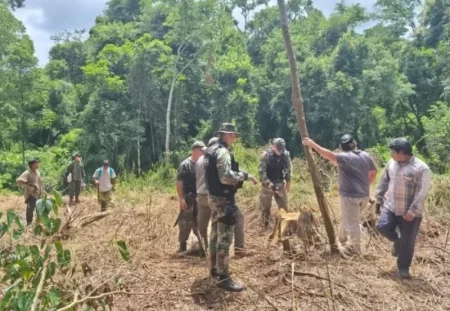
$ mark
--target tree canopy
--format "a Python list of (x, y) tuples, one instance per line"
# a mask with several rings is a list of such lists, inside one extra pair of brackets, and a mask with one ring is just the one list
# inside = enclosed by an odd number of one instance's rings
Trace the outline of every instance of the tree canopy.
[[(181, 0), (111, 0), (85, 39), (82, 29), (53, 35), (54, 44), (49, 53), (49, 61), (45, 68), (38, 67), (32, 42), (22, 23), (12, 15), (11, 9), (20, 9), (24, 2), (16, 1), (0, 1), (0, 119), (3, 125), (0, 131), (0, 187), (12, 185), (12, 173), (22, 169), (26, 155), (50, 153), (55, 169), (65, 162), (73, 151), (82, 152), (87, 168), (96, 166), (101, 158), (109, 158), (117, 169), (140, 174), (163, 160), (165, 154), (173, 159), (195, 139), (209, 139), (222, 121), (234, 122), (243, 134), (242, 141), (248, 147), (264, 146), (272, 137), (283, 136), (294, 155), (301, 156), (299, 134), (291, 102), (291, 88), (288, 64), (279, 23), (278, 8), (267, 1)], [(447, 117), (450, 109), (450, 0), (444, 0), (378, 0), (376, 14), (370, 13), (362, 6), (339, 3), (331, 15), (326, 16), (308, 0), (290, 0), (288, 4), (288, 14), (293, 42), (299, 63), (307, 121), (311, 137), (326, 147), (335, 148), (338, 137), (347, 132), (354, 133), (362, 148), (384, 145), (391, 137), (408, 136), (422, 156), (429, 158), (435, 170), (444, 173), (448, 168), (446, 152), (450, 146)], [(236, 9), (244, 16), (244, 23), (236, 21)]]

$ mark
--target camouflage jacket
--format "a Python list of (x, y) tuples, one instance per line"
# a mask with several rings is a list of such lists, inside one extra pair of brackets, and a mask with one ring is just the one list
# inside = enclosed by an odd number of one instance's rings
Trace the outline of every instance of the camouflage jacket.
[(219, 178), (221, 183), (227, 185), (236, 185), (244, 180), (244, 174), (241, 172), (236, 172), (232, 170), (231, 163), (231, 155), (226, 144), (223, 145), (227, 148), (218, 148), (217, 153), (217, 167)]

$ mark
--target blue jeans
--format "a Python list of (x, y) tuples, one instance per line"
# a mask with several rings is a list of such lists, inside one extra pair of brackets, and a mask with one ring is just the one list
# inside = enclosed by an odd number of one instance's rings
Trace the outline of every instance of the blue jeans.
[[(422, 219), (422, 217), (416, 217), (410, 222), (405, 221), (402, 216), (396, 216), (393, 212), (383, 209), (381, 213), (377, 228), (380, 234), (387, 238), (394, 243), (394, 247), (398, 254), (397, 265), (400, 270), (408, 270), (411, 264), (414, 253), (415, 243)], [(397, 226), (400, 229), (400, 237), (396, 230)]]

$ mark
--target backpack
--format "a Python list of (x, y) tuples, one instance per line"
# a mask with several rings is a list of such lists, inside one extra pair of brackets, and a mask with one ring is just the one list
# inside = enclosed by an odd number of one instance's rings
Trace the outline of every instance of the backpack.
[[(97, 168), (98, 174), (98, 179), (100, 179), (102, 174), (102, 172), (103, 170), (101, 166), (98, 170)], [(109, 166), (108, 171), (110, 176), (112, 176), (113, 169), (110, 167)]]

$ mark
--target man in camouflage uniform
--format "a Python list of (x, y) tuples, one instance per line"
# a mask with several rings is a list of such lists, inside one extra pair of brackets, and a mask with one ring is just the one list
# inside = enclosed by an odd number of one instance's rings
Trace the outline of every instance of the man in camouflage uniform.
[(281, 138), (274, 139), (271, 147), (264, 152), (259, 165), (259, 173), (262, 186), (260, 197), (260, 203), (262, 214), (262, 220), (265, 227), (267, 227), (269, 223), (272, 200), (274, 196), (279, 208), (281, 208), (288, 212), (287, 192), (288, 193), (290, 189), (291, 173), (291, 162), (289, 153), (286, 149), (285, 141)]
[(179, 228), (179, 253), (185, 252), (187, 249), (187, 241), (192, 230), (197, 237), (200, 240), (198, 233), (197, 216), (198, 211), (197, 203), (196, 176), (195, 165), (199, 158), (204, 154), (206, 147), (204, 143), (199, 140), (192, 145), (192, 151), (191, 156), (183, 161), (178, 168), (177, 179), (177, 190), (179, 201), (180, 212), (177, 221)]
[[(211, 218), (211, 209), (208, 200), (208, 192), (205, 177), (204, 156), (201, 156), (195, 165), (196, 175), (197, 200), (198, 208), (197, 220), (199, 233), (202, 239), (202, 245), (208, 249), (208, 233), (207, 231), (209, 222)], [(236, 223), (234, 227), (234, 253), (235, 257), (241, 257), (247, 255), (244, 246), (244, 215), (238, 210), (236, 214)], [(214, 137), (209, 140), (207, 147), (210, 147), (218, 143), (219, 139), (218, 137)]]
[(65, 178), (68, 179), (68, 176), (71, 174), (70, 182), (69, 180), (67, 180), (69, 184), (69, 189), (70, 205), (74, 205), (74, 196), (75, 198), (75, 203), (80, 203), (79, 196), (81, 192), (82, 185), (85, 175), (84, 168), (81, 162), (81, 156), (79, 153), (75, 153), (72, 158), (73, 162), (68, 166), (66, 171)]
[(38, 169), (39, 165), (39, 159), (32, 159), (28, 161), (29, 169), (24, 172), (17, 180), (18, 184), (24, 191), (25, 202), (27, 205), (26, 213), (26, 217), (27, 225), (31, 225), (33, 219), (33, 215), (36, 205), (37, 200), (41, 198), (44, 191), (44, 187), (40, 173)]
[(244, 290), (243, 286), (234, 282), (229, 275), (229, 249), (233, 239), (233, 233), (236, 222), (236, 216), (239, 212), (239, 208), (235, 205), (235, 195), (237, 188), (241, 186), (243, 182), (249, 179), (248, 172), (238, 171), (237, 164), (229, 150), (235, 140), (240, 135), (232, 124), (224, 123), (216, 134), (220, 135), (218, 143), (208, 148), (205, 157), (205, 174), (207, 187), (209, 195), (209, 203), (212, 213), (212, 220), (210, 242), (210, 251), (211, 273), (212, 277), (218, 277), (220, 281), (218, 285), (225, 290), (237, 292)]

